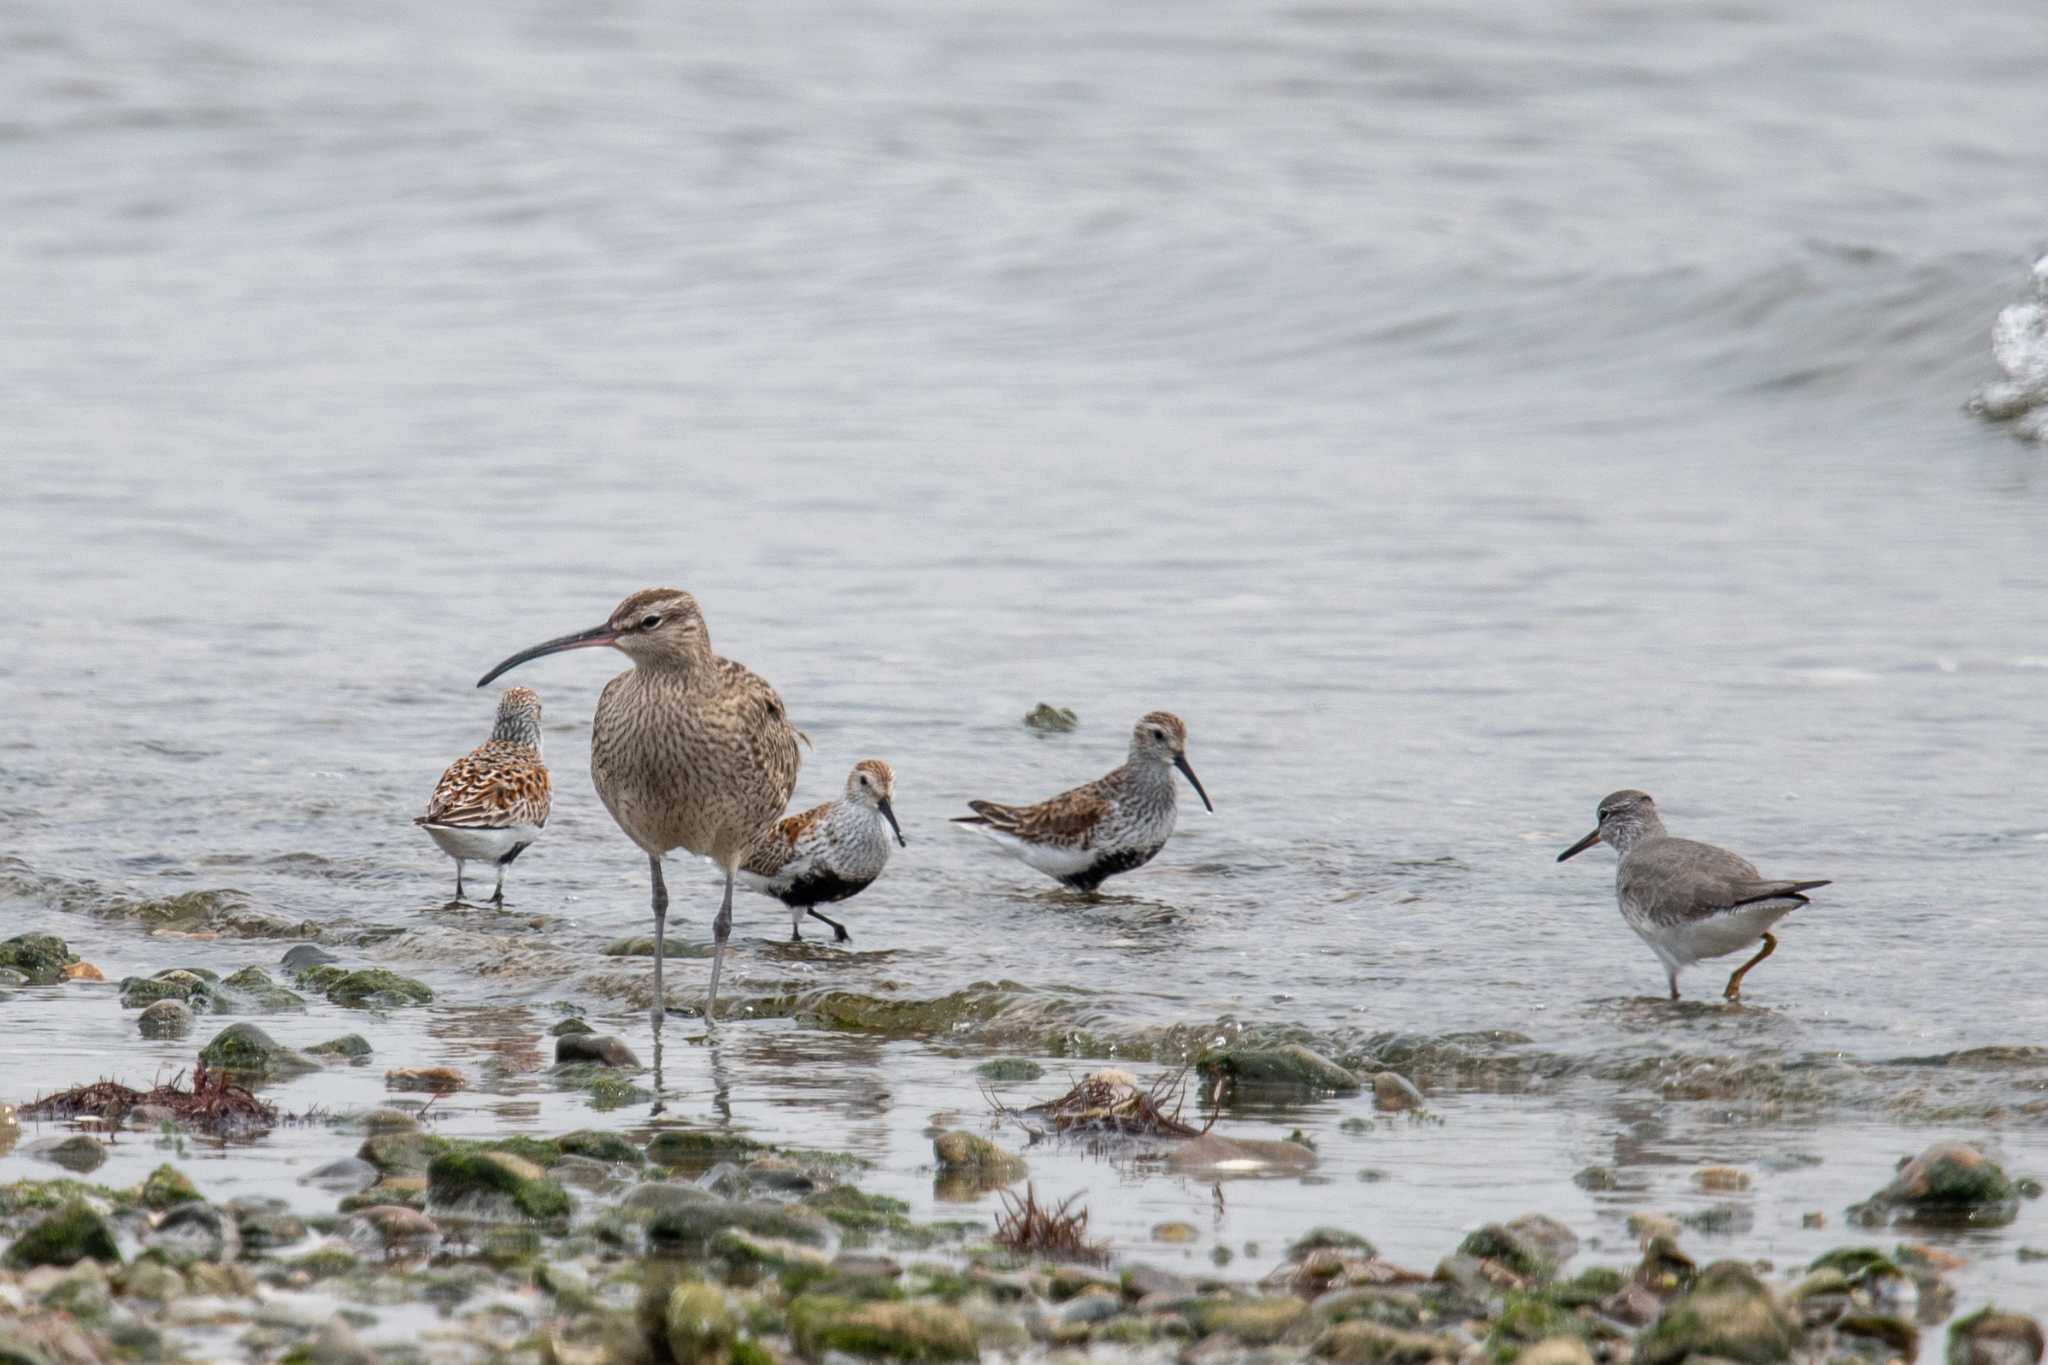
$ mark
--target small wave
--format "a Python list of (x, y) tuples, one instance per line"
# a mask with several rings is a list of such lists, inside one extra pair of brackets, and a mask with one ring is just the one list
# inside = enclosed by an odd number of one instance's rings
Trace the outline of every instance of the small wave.
[(1987, 421), (2009, 423), (2014, 434), (2026, 440), (2048, 443), (2048, 254), (2044, 254), (2031, 266), (2032, 299), (2009, 305), (2000, 311), (1992, 329), (1992, 355), (2005, 377), (1981, 387), (1967, 404), (1967, 410)]

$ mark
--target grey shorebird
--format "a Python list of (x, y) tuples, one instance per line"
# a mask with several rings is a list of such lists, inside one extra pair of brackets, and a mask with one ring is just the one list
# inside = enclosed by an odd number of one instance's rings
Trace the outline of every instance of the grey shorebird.
[(773, 687), (743, 666), (713, 653), (702, 611), (691, 594), (674, 588), (653, 588), (634, 593), (619, 604), (604, 624), (523, 650), (495, 666), (477, 683), (480, 688), (524, 661), (571, 649), (614, 647), (631, 658), (635, 666), (610, 680), (601, 694), (593, 721), (591, 768), (596, 791), (622, 831), (646, 854), (650, 868), (655, 934), (653, 1021), (658, 1028), (665, 1012), (663, 965), (668, 898), (660, 859), (675, 848), (713, 860), (725, 873), (724, 897), (713, 927), (715, 940), (705, 1018), (713, 1020), (724, 950), (729, 937), (734, 879), (746, 856), (774, 826), (794, 791), (800, 759), (798, 733)]
[(738, 873), (742, 886), (779, 900), (792, 911), (791, 942), (801, 941), (800, 927), (806, 913), (832, 927), (837, 942), (851, 941), (844, 926), (815, 907), (851, 898), (874, 882), (883, 872), (891, 855), (890, 834), (899, 846), (907, 846), (893, 810), (893, 771), (879, 759), (859, 761), (849, 774), (842, 797), (783, 819), (755, 849)]
[(1145, 865), (1165, 846), (1177, 823), (1177, 797), (1173, 769), (1183, 773), (1209, 811), (1215, 810), (1186, 757), (1187, 726), (1170, 712), (1154, 711), (1141, 718), (1134, 728), (1126, 763), (1101, 778), (1032, 806), (1010, 806), (982, 800), (969, 801), (973, 816), (953, 817), (955, 822), (987, 836), (1010, 855), (1076, 890), (1093, 892), (1106, 878)]
[(1599, 803), (1595, 830), (1557, 856), (1560, 863), (1603, 841), (1618, 850), (1617, 897), (1624, 920), (1645, 941), (1665, 967), (1672, 999), (1679, 999), (1678, 974), (1696, 961), (1737, 952), (1761, 941), (1761, 950), (1732, 973), (1723, 996), (1737, 1001), (1743, 976), (1775, 951), (1777, 940), (1770, 930), (1777, 921), (1810, 901), (1804, 893), (1831, 884), (1828, 880), (1774, 880), (1762, 878), (1755, 866), (1732, 852), (1705, 843), (1668, 836), (1649, 794), (1628, 788), (1605, 796)]
[(457, 864), (456, 901), (463, 899), (463, 866), (468, 860), (494, 863), (498, 877), (492, 901), (502, 905), (505, 868), (539, 838), (550, 812), (551, 780), (541, 755), (541, 702), (533, 690), (515, 686), (502, 692), (491, 737), (445, 770), (431, 796), (426, 814), (414, 819)]

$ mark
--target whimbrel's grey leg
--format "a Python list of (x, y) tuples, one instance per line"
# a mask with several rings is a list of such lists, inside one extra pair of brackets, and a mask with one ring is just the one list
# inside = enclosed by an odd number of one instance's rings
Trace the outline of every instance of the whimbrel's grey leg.
[(709, 992), (705, 1016), (707, 1024), (713, 1023), (724, 949), (730, 934), (734, 871), (730, 867), (726, 871), (725, 887), (721, 908), (714, 922), (714, 947)]
[(652, 882), (652, 904), (655, 920), (655, 998), (650, 1012), (653, 1025), (659, 1029), (665, 1014), (664, 971), (663, 966), (665, 954), (665, 920), (668, 907), (668, 898), (659, 857), (649, 854)]
[(850, 942), (850, 935), (841, 923), (822, 914), (816, 908), (809, 909), (809, 914), (825, 923), (833, 928), (835, 932), (835, 942)]
[(1730, 1001), (1738, 1001), (1740, 994), (1740, 983), (1747, 972), (1774, 953), (1777, 943), (1775, 936), (1767, 932), (1762, 935), (1762, 948), (1755, 956), (1737, 968), (1728, 981), (1724, 994), (1725, 998)]

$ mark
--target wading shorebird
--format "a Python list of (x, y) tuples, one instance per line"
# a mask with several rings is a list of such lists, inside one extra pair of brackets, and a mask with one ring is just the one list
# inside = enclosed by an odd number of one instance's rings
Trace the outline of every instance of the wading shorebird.
[(806, 913), (832, 927), (837, 942), (849, 942), (851, 937), (843, 925), (814, 907), (847, 899), (862, 891), (882, 874), (891, 853), (889, 834), (893, 832), (897, 845), (907, 847), (893, 810), (893, 773), (887, 764), (874, 758), (857, 763), (847, 778), (845, 796), (783, 819), (753, 852), (739, 872), (740, 881), (747, 888), (778, 899), (792, 910), (791, 942), (801, 941), (800, 926)]
[(504, 869), (540, 836), (550, 810), (551, 780), (541, 756), (541, 702), (533, 690), (515, 686), (502, 693), (491, 738), (446, 769), (434, 790), (426, 813), (415, 820), (457, 864), (456, 901), (463, 898), (463, 863), (473, 860), (493, 862), (498, 872), (492, 902), (502, 904)]
[(1162, 849), (1176, 826), (1177, 791), (1171, 770), (1177, 768), (1193, 786), (1207, 809), (1214, 809), (1186, 757), (1187, 728), (1178, 717), (1159, 710), (1142, 717), (1134, 727), (1127, 763), (1101, 778), (1032, 806), (1010, 806), (979, 800), (968, 802), (976, 814), (953, 820), (993, 839), (1005, 852), (1074, 889), (1093, 892), (1107, 877), (1145, 865)]
[(704, 617), (694, 596), (675, 588), (650, 588), (622, 600), (604, 624), (531, 647), (503, 660), (479, 681), (480, 688), (520, 663), (565, 650), (614, 646), (635, 664), (604, 686), (593, 721), (591, 769), (596, 791), (620, 828), (648, 857), (655, 932), (653, 1023), (659, 1027), (665, 1012), (663, 971), (667, 894), (660, 859), (675, 848), (713, 860), (725, 873), (724, 897), (713, 927), (715, 941), (705, 1018), (713, 1020), (724, 949), (730, 934), (733, 885), (738, 869), (751, 850), (773, 829), (794, 791), (799, 763), (799, 737), (773, 687), (743, 666), (713, 653)]
[(1557, 857), (1560, 863), (1602, 841), (1618, 850), (1617, 897), (1624, 920), (1648, 945), (1666, 969), (1672, 1000), (1679, 999), (1678, 973), (1699, 960), (1731, 954), (1761, 941), (1761, 950), (1733, 972), (1723, 994), (1730, 1002), (1739, 999), (1742, 977), (1776, 950), (1777, 940), (1769, 930), (1779, 919), (1810, 901), (1804, 893), (1831, 884), (1828, 880), (1767, 880), (1748, 861), (1720, 847), (1667, 835), (1651, 796), (1630, 788), (1612, 793), (1599, 802), (1596, 829)]

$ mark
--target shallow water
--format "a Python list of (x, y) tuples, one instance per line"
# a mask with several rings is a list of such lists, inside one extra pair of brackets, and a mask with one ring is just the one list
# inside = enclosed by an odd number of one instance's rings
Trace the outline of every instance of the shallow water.
[[(1611, 1261), (1632, 1208), (1697, 1207), (1693, 1166), (1726, 1162), (1757, 1176), (1748, 1229), (1700, 1241), (1787, 1264), (1843, 1239), (1840, 1211), (1949, 1134), (2046, 1174), (2048, 1062), (1959, 1069), (1897, 1063), (1987, 1045), (2041, 1043), (2047, 559), (2039, 454), (1958, 412), (1988, 376), (1987, 330), (2042, 234), (2048, 35), (2022, 0), (1942, 6), (0, 6), (0, 292), (13, 302), (0, 551), (12, 648), (0, 657), (0, 886), (9, 922), (67, 936), (111, 978), (189, 960), (274, 964), (281, 942), (166, 942), (90, 912), (119, 895), (229, 888), (342, 949), (423, 976), (432, 1007), (368, 1020), (324, 1008), (276, 1030), (294, 1041), (361, 1027), (378, 1065), (279, 1088), (285, 1107), (370, 1105), (386, 1064), (476, 1059), (502, 1043), (522, 1078), (449, 1104), (449, 1122), (547, 1131), (593, 1120), (539, 1076), (549, 1003), (572, 999), (643, 1051), (646, 961), (601, 946), (645, 930), (645, 875), (585, 782), (588, 714), (617, 662), (574, 654), (521, 669), (546, 703), (557, 813), (511, 874), (509, 912), (450, 913), (448, 864), (409, 824), (442, 765), (486, 734), (490, 700), (470, 689), (490, 663), (532, 641), (596, 622), (627, 591), (677, 582), (700, 596), (718, 647), (774, 680), (813, 742), (798, 796), (835, 794), (849, 765), (886, 758), (911, 846), (848, 908), (852, 950), (781, 944), (784, 913), (749, 897), (729, 980), (757, 1016), (712, 1049), (671, 1028), (670, 1112), (847, 1148), (929, 1208), (930, 1116), (980, 1119), (972, 1065), (992, 1053), (1168, 1064), (1237, 1026), (1416, 1071), (1442, 1124), (1337, 1127), (1370, 1099), (1232, 1112), (1231, 1129), (1318, 1142), (1345, 1221), (1426, 1264), (1466, 1228), (1524, 1206), (1603, 1230)], [(1675, 829), (1743, 850), (1770, 874), (1833, 877), (1750, 981), (1748, 1009), (1668, 1008), (1660, 970), (1617, 919), (1604, 851), (1558, 867), (1597, 798), (1652, 789)], [(969, 797), (1025, 800), (1119, 761), (1131, 719), (1164, 705), (1189, 721), (1192, 759), (1218, 806), (1189, 808), (1167, 853), (1078, 903), (947, 827)], [(1301, 1223), (1330, 1220), (1333, 1186), (1237, 1182), (1219, 1220), (1207, 1186), (1034, 1152), (1047, 1190), (1087, 1189), (1096, 1225), (1129, 1246), (1185, 1216), (1254, 1275)], [(109, 986), (12, 996), (0, 1099), (109, 1072), (144, 1081), (191, 1045), (140, 1044)], [(2040, 1204), (1977, 1246), (1964, 1301), (2048, 1302)], [(291, 1129), (222, 1160), (220, 1182), (279, 1186), (338, 1139)], [(716, 904), (709, 875), (679, 867), (672, 925), (700, 944)], [(1038, 739), (1017, 723), (1042, 698), (1084, 720)], [(1403, 1041), (1508, 1030), (1449, 1059)], [(1572, 1172), (1615, 1164), (1637, 1188), (1588, 1194)]]

